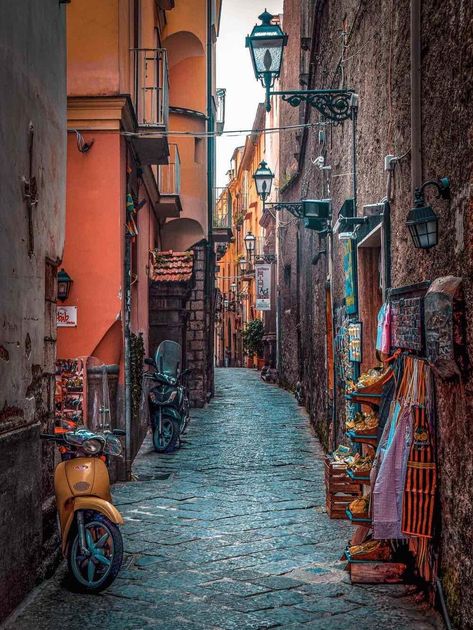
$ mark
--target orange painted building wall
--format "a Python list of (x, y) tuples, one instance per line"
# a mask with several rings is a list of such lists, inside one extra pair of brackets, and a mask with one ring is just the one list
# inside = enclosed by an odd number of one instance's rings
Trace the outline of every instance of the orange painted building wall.
[[(66, 242), (63, 265), (73, 280), (69, 299), (64, 304), (78, 306), (78, 326), (74, 328), (59, 328), (58, 333), (58, 357), (72, 357), (94, 354), (97, 346), (120, 316), (122, 306), (123, 246), (124, 202), (124, 183), (121, 177), (122, 161), (121, 136), (115, 133), (95, 133), (95, 142), (90, 152), (84, 154), (78, 151), (75, 134), (68, 134), (68, 157), (66, 211)], [(103, 345), (101, 358), (106, 362), (119, 363), (116, 346), (112, 339), (118, 334), (115, 328), (111, 333), (111, 340)]]

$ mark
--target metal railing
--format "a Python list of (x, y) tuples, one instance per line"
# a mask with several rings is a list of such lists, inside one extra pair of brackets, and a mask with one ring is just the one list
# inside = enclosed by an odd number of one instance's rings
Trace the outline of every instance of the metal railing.
[(167, 126), (169, 110), (169, 84), (167, 54), (166, 49), (156, 48), (131, 48), (134, 77), (134, 105), (139, 127), (156, 127)]
[(159, 167), (158, 182), (159, 190), (162, 195), (179, 195), (180, 193), (181, 180), (180, 169), (180, 156), (177, 144), (169, 144), (169, 163), (166, 165), (160, 165)]
[(216, 187), (215, 190), (215, 207), (213, 221), (213, 228), (227, 228), (231, 229), (232, 225), (232, 199), (227, 187), (221, 188)]

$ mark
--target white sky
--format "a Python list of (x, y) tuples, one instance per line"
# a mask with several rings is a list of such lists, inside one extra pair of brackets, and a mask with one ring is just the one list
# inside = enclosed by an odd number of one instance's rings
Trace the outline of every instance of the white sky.
[[(257, 104), (264, 101), (264, 89), (259, 81), (256, 81), (252, 67), (249, 50), (245, 48), (245, 36), (249, 34), (255, 24), (259, 22), (257, 18), (266, 8), (272, 14), (282, 13), (283, 0), (223, 0), (220, 31), (217, 43), (217, 87), (226, 89), (226, 111), (225, 130), (251, 129), (256, 113)], [(246, 135), (230, 136), (225, 134), (217, 139), (217, 186), (223, 186), (227, 183), (226, 173), (230, 166), (230, 161), (234, 148), (244, 144)]]

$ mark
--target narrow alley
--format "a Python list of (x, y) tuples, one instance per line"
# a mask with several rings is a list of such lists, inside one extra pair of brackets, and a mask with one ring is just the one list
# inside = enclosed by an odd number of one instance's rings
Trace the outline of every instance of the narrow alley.
[(243, 369), (217, 369), (217, 396), (205, 410), (196, 410), (182, 449), (168, 456), (157, 456), (147, 439), (134, 465), (135, 481), (114, 486), (114, 498), (125, 519), (124, 533), (126, 554), (123, 569), (114, 584), (100, 596), (80, 595), (66, 589), (64, 569), (36, 589), (5, 627), (17, 630), (100, 628), (222, 628), (317, 628), (330, 629), (350, 627), (423, 629), (443, 627), (434, 614), (415, 603), (414, 594), (404, 585), (352, 587), (340, 561), (340, 551), (351, 530), (348, 522), (329, 520), (325, 512), (322, 450), (311, 432), (309, 422), (290, 394), (275, 386), (263, 383), (256, 371)]

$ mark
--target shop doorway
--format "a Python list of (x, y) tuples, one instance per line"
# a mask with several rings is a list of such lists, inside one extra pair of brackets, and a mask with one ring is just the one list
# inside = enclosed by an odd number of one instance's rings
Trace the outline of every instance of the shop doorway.
[(378, 363), (376, 352), (377, 317), (383, 302), (383, 277), (384, 279), (382, 248), (382, 223), (375, 228), (358, 244), (358, 285), (359, 317), (363, 327), (362, 334), (362, 355), (361, 372), (365, 371)]

